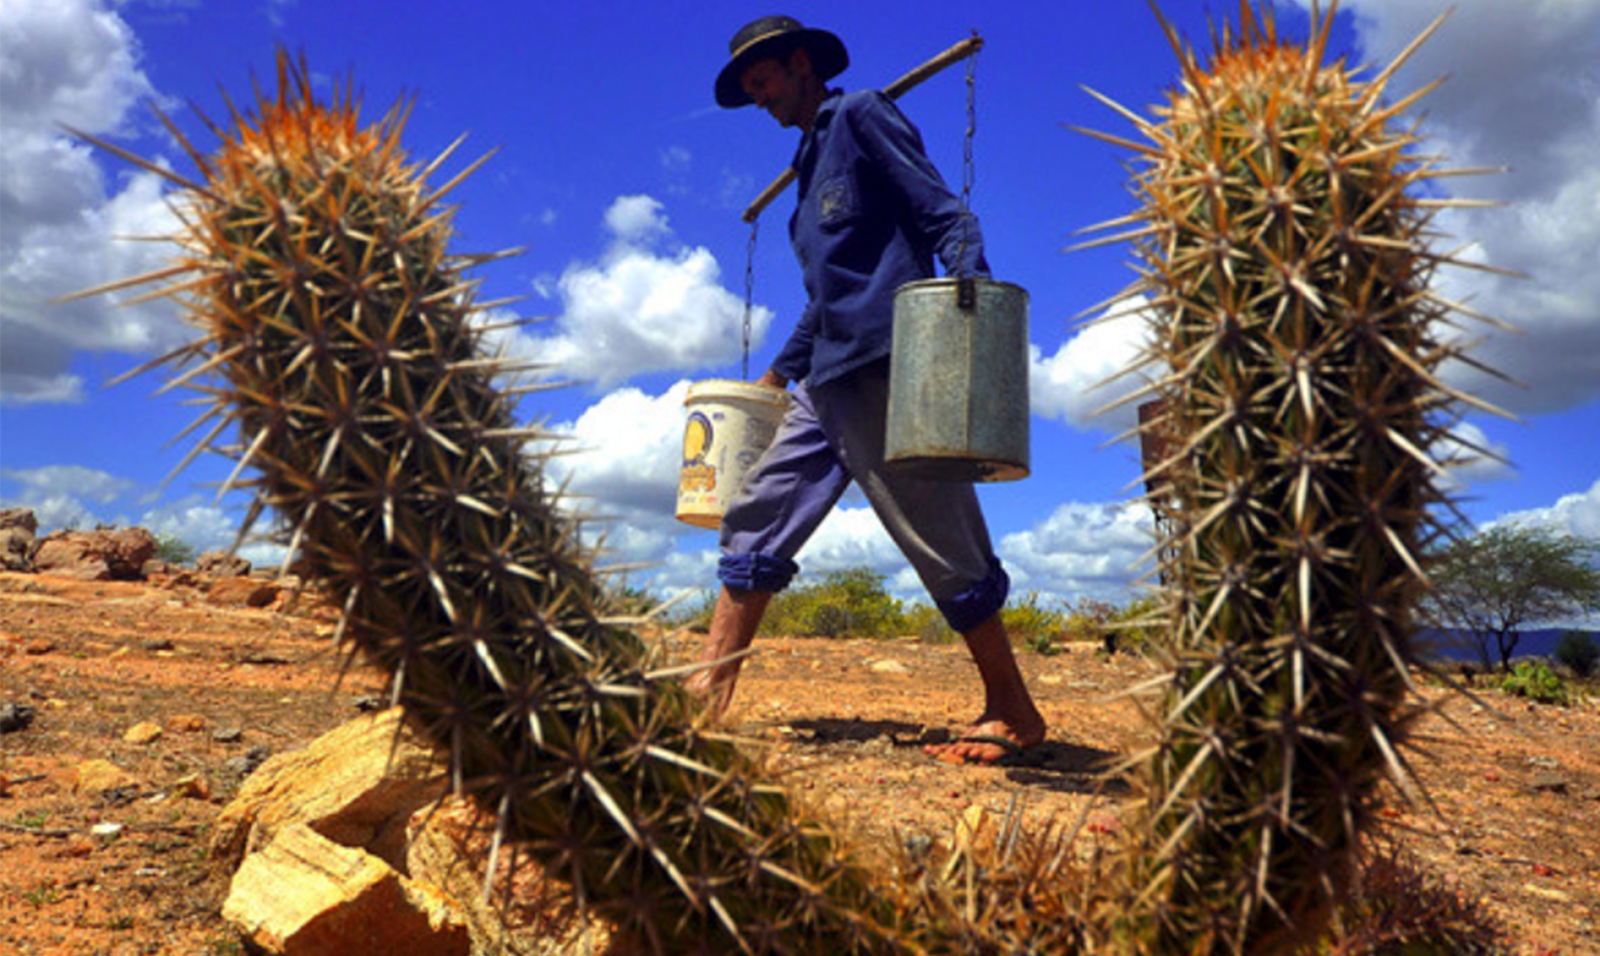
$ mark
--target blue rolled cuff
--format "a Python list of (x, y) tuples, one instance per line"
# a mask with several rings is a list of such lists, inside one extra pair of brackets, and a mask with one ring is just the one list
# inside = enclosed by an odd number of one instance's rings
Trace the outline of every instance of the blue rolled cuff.
[(992, 566), (991, 571), (984, 579), (952, 597), (934, 602), (951, 628), (959, 633), (965, 634), (999, 612), (1004, 605), (1009, 593), (1010, 579), (997, 560)]
[(783, 591), (790, 583), (800, 567), (793, 561), (780, 556), (756, 552), (723, 555), (719, 560), (717, 574), (720, 581), (730, 589), (770, 592)]

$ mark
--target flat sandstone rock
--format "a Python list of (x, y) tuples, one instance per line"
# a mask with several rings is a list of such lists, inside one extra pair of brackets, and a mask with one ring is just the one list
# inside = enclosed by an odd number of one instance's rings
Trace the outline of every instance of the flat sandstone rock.
[(247, 857), (235, 875), (222, 910), (223, 918), (240, 927), (255, 945), (268, 952), (288, 956), (344, 956), (351, 953), (404, 953), (410, 956), (469, 956), (472, 937), (457, 912), (436, 893), (419, 890), (389, 865), (362, 850), (341, 846), (302, 824), (291, 824), (279, 830), (270, 844)]

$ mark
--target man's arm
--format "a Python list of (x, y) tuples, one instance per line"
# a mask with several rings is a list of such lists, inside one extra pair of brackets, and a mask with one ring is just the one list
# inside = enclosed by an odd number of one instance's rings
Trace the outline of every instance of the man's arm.
[(786, 342), (773, 362), (769, 370), (759, 381), (765, 384), (774, 384), (784, 388), (789, 381), (797, 381), (809, 375), (816, 319), (814, 306), (808, 304)]

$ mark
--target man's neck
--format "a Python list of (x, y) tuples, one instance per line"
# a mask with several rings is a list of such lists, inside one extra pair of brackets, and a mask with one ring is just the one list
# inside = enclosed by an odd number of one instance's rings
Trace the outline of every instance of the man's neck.
[(805, 133), (809, 133), (813, 127), (822, 103), (827, 97), (829, 90), (819, 82), (807, 88), (797, 124)]

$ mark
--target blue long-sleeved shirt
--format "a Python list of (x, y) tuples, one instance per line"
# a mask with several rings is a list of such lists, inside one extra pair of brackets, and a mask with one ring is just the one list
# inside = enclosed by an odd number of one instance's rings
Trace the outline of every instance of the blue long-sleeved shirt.
[(903, 283), (933, 277), (933, 256), (937, 255), (949, 274), (989, 276), (976, 218), (970, 216), (964, 231), (960, 205), (926, 155), (919, 133), (887, 96), (877, 91), (833, 92), (822, 102), (812, 128), (803, 136), (792, 165), (797, 172), (798, 202), (789, 224), (791, 242), (801, 266), (808, 305), (771, 367), (781, 375), (816, 386), (890, 354), (894, 292)]

